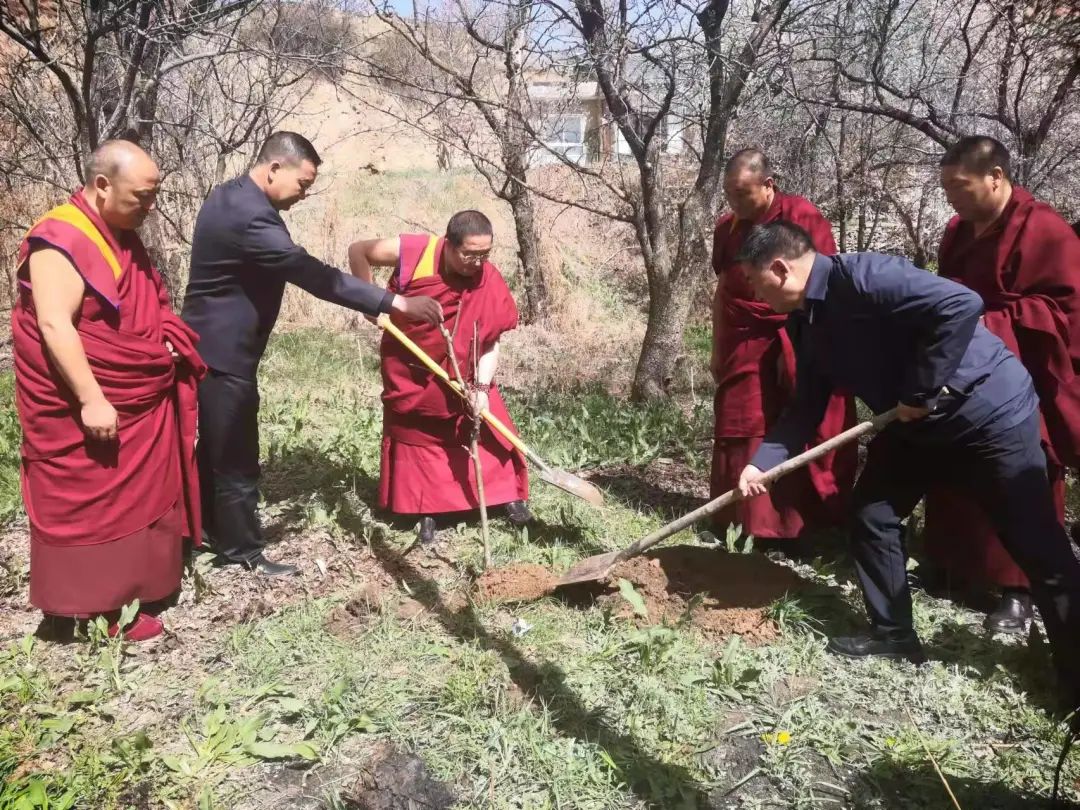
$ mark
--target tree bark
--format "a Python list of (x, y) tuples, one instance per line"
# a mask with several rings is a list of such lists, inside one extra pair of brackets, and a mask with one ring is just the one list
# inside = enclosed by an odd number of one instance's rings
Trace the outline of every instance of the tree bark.
[(526, 322), (531, 323), (542, 321), (547, 317), (549, 309), (549, 292), (543, 271), (542, 256), (536, 224), (536, 213), (532, 195), (520, 187), (508, 197), (513, 217), (518, 247), (518, 255), (522, 273), (525, 299), (524, 318)]

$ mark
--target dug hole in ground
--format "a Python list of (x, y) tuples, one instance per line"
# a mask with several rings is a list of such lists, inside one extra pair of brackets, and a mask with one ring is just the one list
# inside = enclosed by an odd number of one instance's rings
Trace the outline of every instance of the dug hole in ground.
[[(621, 562), (604, 582), (573, 585), (555, 590), (558, 578), (542, 566), (535, 564), (516, 564), (484, 571), (475, 584), (479, 599), (495, 602), (525, 602), (555, 593), (571, 602), (593, 598), (601, 605), (610, 606), (615, 617), (635, 619), (647, 624), (686, 622), (710, 636), (740, 635), (750, 641), (763, 642), (778, 636), (778, 627), (766, 616), (766, 608), (779, 599), (804, 589), (806, 583), (791, 570), (759, 555), (731, 554), (708, 548), (689, 546), (670, 546)], [(642, 601), (636, 605), (624, 596), (619, 580), (627, 582)]]

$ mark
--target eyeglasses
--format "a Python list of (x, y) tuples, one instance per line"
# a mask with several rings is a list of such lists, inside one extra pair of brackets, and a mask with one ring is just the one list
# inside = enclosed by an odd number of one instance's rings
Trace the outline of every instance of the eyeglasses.
[(464, 251), (456, 247), (455, 249), (461, 259), (465, 262), (473, 264), (480, 264), (487, 260), (490, 254), (490, 250), (486, 251)]

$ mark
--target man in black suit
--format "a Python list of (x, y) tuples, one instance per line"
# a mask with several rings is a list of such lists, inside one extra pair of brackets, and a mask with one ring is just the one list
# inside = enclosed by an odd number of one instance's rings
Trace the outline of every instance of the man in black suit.
[(193, 238), (190, 276), (181, 316), (200, 336), (199, 351), (211, 370), (199, 390), (200, 427), (197, 451), (206, 535), (215, 551), (227, 560), (266, 575), (296, 574), (297, 567), (268, 561), (263, 554), (264, 541), (257, 518), (259, 458), (257, 370), (279, 312), (286, 284), (291, 282), (322, 299), (371, 315), (397, 310), (409, 319), (435, 325), (442, 321), (441, 306), (432, 298), (397, 296), (321, 262), (294, 243), (279, 213), (303, 200), (316, 178), (321, 159), (310, 142), (294, 132), (274, 132), (262, 147), (251, 172), (215, 187), (204, 203), (197, 218)]

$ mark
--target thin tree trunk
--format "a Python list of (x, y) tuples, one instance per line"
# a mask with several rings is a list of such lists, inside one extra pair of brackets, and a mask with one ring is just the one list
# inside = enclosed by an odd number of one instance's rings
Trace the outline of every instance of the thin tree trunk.
[(692, 285), (682, 283), (672, 284), (668, 277), (650, 284), (650, 294), (647, 327), (633, 382), (632, 397), (641, 400), (653, 400), (665, 396), (671, 381), (675, 363), (682, 349), (683, 332), (692, 299)]
[(518, 254), (524, 283), (525, 303), (524, 320), (529, 323), (543, 321), (549, 313), (549, 292), (543, 270), (541, 253), (536, 223), (536, 215), (533, 197), (525, 188), (518, 186), (508, 197), (513, 217), (518, 247)]
[(841, 115), (839, 131), (839, 140), (837, 152), (835, 157), (836, 177), (836, 191), (838, 215), (838, 231), (839, 241), (838, 248), (841, 253), (847, 252), (848, 209), (845, 188), (843, 157), (846, 151), (847, 131), (847, 115)]

